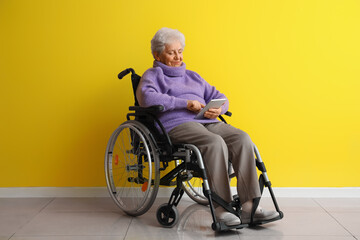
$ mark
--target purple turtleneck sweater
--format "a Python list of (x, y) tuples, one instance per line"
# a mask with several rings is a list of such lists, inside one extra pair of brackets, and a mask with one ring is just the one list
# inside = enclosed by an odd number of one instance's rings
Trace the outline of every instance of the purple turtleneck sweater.
[[(197, 114), (187, 109), (187, 100), (196, 100), (204, 104), (206, 104), (212, 99), (226, 98), (226, 96), (218, 91), (215, 87), (209, 84), (195, 72), (186, 69), (186, 66), (184, 62), (181, 67), (171, 67), (157, 61), (154, 61), (153, 68), (148, 69), (143, 75), (136, 94), (140, 106), (145, 107), (156, 105), (160, 105), (164, 106), (164, 110), (157, 116), (168, 132), (173, 128), (183, 123), (192, 121), (196, 122), (205, 123), (219, 122), (217, 119), (194, 119)], [(222, 107), (222, 114), (224, 114), (228, 109), (229, 102), (227, 101)]]

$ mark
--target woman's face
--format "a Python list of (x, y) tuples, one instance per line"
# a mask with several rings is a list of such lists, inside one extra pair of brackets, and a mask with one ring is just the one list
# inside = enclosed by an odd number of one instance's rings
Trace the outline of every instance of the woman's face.
[(164, 50), (159, 54), (155, 52), (154, 54), (157, 61), (159, 61), (168, 66), (177, 67), (181, 66), (182, 65), (183, 57), (183, 49), (181, 44), (179, 41), (175, 41), (169, 44), (166, 44)]

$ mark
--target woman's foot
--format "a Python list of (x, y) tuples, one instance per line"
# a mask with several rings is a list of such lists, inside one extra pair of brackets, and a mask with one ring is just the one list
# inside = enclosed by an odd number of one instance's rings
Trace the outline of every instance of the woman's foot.
[[(279, 213), (275, 211), (269, 211), (265, 210), (259, 206), (258, 206), (253, 217), (253, 222), (259, 222), (273, 219), (279, 216)], [(242, 209), (241, 218), (243, 223), (250, 223), (251, 221), (251, 213), (253, 204), (250, 201), (243, 204)]]
[(221, 207), (219, 207), (215, 209), (215, 214), (218, 221), (223, 222), (228, 226), (233, 226), (241, 224), (241, 222), (240, 218), (233, 214), (229, 212), (228, 212)]

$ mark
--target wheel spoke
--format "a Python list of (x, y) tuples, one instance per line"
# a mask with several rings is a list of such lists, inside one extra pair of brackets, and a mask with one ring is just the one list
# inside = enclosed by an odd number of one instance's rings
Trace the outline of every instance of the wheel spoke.
[[(208, 199), (204, 196), (202, 186), (202, 179), (198, 177), (193, 177), (193, 178), (189, 180), (182, 183), (184, 188), (184, 190), (189, 197), (196, 202), (203, 205), (208, 205)], [(181, 164), (182, 162), (182, 160), (178, 160), (174, 162), (177, 166)]]

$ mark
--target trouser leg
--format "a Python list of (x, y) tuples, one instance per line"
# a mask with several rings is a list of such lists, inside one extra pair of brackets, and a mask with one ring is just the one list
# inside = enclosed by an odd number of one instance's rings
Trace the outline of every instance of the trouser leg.
[(243, 131), (232, 126), (228, 124), (222, 123), (206, 124), (206, 128), (210, 131), (221, 136), (224, 140), (228, 148), (229, 154), (229, 159), (232, 163), (237, 179), (237, 189), (241, 204), (248, 201), (261, 196), (259, 186), (255, 160), (254, 149), (254, 145), (248, 134)]
[(202, 124), (194, 122), (187, 122), (176, 127), (169, 132), (169, 136), (174, 143), (184, 143), (193, 144), (198, 147), (202, 155), (204, 162), (210, 186), (211, 190), (217, 193), (223, 199), (228, 202), (232, 201), (231, 191), (230, 189), (228, 173), (228, 149), (226, 143), (222, 137), (207, 130)]

